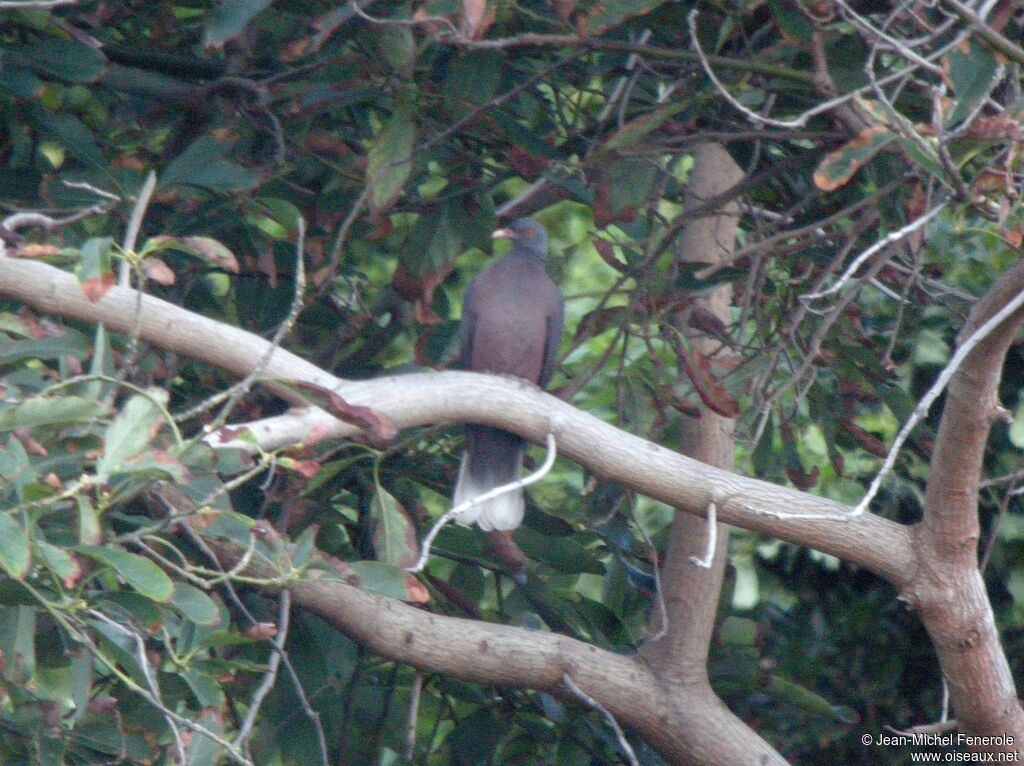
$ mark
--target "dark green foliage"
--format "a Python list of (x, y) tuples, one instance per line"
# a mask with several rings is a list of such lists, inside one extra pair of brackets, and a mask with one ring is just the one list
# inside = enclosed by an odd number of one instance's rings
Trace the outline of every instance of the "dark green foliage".
[[(269, 338), (289, 314), (295, 296), (298, 219), (306, 221), (306, 292), (283, 345), (336, 375), (362, 379), (451, 364), (465, 284), (486, 265), (501, 205), (537, 216), (552, 234), (551, 269), (569, 298), (561, 367), (551, 386), (584, 411), (674, 449), (708, 385), (739, 411), (737, 469), (852, 504), (861, 497), (893, 437), (948, 357), (971, 303), (1018, 255), (1024, 222), (1018, 197), (1020, 116), (998, 54), (976, 37), (936, 57), (947, 99), (937, 120), (926, 75), (891, 94), (895, 115), (866, 90), (856, 105), (860, 129), (825, 111), (790, 129), (751, 126), (709, 83), (691, 49), (687, 2), (493, 3), (474, 34), (490, 41), (528, 33), (558, 38), (488, 50), (444, 38), (469, 2), (359, 3), (368, 14), (407, 22), (415, 8), (442, 20), (382, 25), (362, 18), (348, 2), (86, 3), (55, 10), (0, 11), (0, 213), (38, 209), (56, 217), (96, 207), (69, 225), (19, 230), (7, 249), (72, 270), (90, 298), (102, 298), (125, 258), (153, 295)], [(422, 581), (403, 573), (429, 523), (446, 509), (462, 443), (454, 429), (407, 430), (391, 445), (328, 441), (260, 457), (203, 443), (201, 425), (220, 411), (186, 412), (236, 382), (226, 373), (107, 332), (4, 303), (0, 326), (0, 764), (172, 763), (187, 723), (234, 744), (271, 660), (280, 604), (247, 580), (226, 587), (202, 539), (247, 547), (281, 579), (330, 576), (441, 613), (558, 632), (628, 655), (641, 646), (652, 601), (654, 547), (663, 552), (672, 511), (562, 463), (532, 492), (525, 525), (514, 534), (526, 571), (475, 530), (445, 528)], [(733, 534), (734, 580), (726, 591), (712, 655), (711, 680), (731, 708), (794, 763), (907, 764), (907, 749), (864, 748), (860, 736), (937, 720), (942, 681), (927, 635), (885, 582), (844, 563), (741, 531)], [(413, 670), (367, 653), (319, 618), (293, 609), (283, 665), (261, 707), (249, 745), (255, 763), (482, 764), (619, 764), (621, 747), (600, 714), (537, 691), (483, 687)], [(701, 6), (696, 28), (716, 73), (743, 107), (784, 120), (820, 104), (811, 46), (820, 32), (833, 85), (844, 94), (866, 84), (867, 42), (849, 22), (815, 19), (788, 2), (744, 10), (730, 4)], [(1016, 484), (1024, 432), (1024, 354), (1012, 349), (1000, 393), (1015, 422), (993, 430), (982, 507), (985, 578), (1016, 675), (1024, 649), (1024, 527)], [(750, 173), (734, 196), (746, 205), (734, 263), (713, 272), (675, 258), (693, 146), (719, 140)], [(919, 521), (939, 403), (911, 439), (874, 509), (901, 524)], [(927, 228), (861, 268), (854, 298), (834, 316), (806, 295), (827, 285), (857, 254), (914, 219), (942, 193), (951, 203)], [(696, 377), (685, 324), (728, 339), (739, 360)], [(197, 505), (202, 538), (169, 528), (160, 488), (172, 483)], [(126, 221), (150, 169), (159, 179), (134, 254), (120, 249)], [(692, 297), (725, 285), (735, 290), (727, 328), (694, 315)], [(221, 743), (194, 731), (181, 744), (190, 765), (229, 762)], [(284, 409), (270, 393), (256, 388), (228, 414), (244, 423)], [(421, 687), (411, 762), (405, 757), (414, 687)], [(646, 744), (630, 738), (643, 765), (664, 763)], [(903, 66), (897, 55), (874, 61), (879, 79)], [(979, 110), (990, 96), (1007, 107), (1002, 114)], [(565, 41), (576, 33), (593, 37), (586, 47)], [(1002, 33), (1020, 39), (1019, 17)], [(914, 32), (901, 17), (891, 34)], [(81, 183), (118, 196), (114, 204)]]

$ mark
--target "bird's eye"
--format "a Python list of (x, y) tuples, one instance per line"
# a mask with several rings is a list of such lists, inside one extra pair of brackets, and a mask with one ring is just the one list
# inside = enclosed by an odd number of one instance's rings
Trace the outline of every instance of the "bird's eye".
[(534, 238), (536, 235), (535, 231), (531, 230), (527, 230), (524, 235), (528, 238)]

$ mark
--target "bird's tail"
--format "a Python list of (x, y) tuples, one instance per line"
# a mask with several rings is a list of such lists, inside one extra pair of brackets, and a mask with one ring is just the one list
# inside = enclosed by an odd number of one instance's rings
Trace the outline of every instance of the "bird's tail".
[[(522, 461), (525, 443), (520, 437), (501, 430), (482, 426), (466, 426), (466, 449), (463, 455), (453, 499), (454, 507), (480, 496), (496, 487), (516, 481), (522, 477)], [(521, 488), (476, 504), (455, 516), (456, 522), (465, 525), (476, 523), (485, 531), (515, 529), (521, 523), (524, 513), (524, 496)]]

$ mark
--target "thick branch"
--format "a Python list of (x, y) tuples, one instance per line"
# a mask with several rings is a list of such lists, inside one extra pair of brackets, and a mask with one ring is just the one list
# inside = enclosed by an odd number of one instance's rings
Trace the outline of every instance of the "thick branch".
[[(914, 554), (907, 528), (871, 514), (846, 522), (851, 509), (843, 504), (706, 465), (615, 428), (527, 384), (498, 377), (466, 372), (430, 373), (387, 377), (366, 381), (342, 381), (288, 351), (276, 349), (266, 369), (267, 385), (289, 402), (306, 404), (296, 392), (273, 384), (274, 379), (310, 381), (335, 390), (349, 402), (379, 410), (401, 428), (440, 423), (470, 422), (498, 426), (542, 444), (550, 431), (555, 434), (561, 453), (603, 477), (693, 514), (703, 515), (711, 499), (717, 499), (720, 520), (827, 552), (866, 567), (902, 587), (913, 570)], [(206, 318), (151, 296), (143, 296), (140, 339), (244, 376), (260, 362), (269, 344), (254, 334)], [(111, 331), (126, 332), (133, 328), (136, 292), (115, 286), (96, 304), (87, 300), (74, 276), (43, 263), (0, 258), (0, 294), (48, 313), (105, 325)], [(314, 409), (298, 417), (284, 416), (253, 426), (258, 437), (261, 427), (283, 422), (291, 427), (292, 442), (302, 441), (321, 425), (324, 437), (351, 437), (359, 429)], [(836, 521), (801, 521), (790, 514), (834, 515)], [(785, 509), (788, 518), (778, 520), (763, 512), (773, 509)]]
[[(293, 603), (324, 618), (341, 632), (386, 658), (407, 663), (418, 669), (480, 684), (525, 687), (546, 691), (571, 702), (577, 700), (561, 681), (565, 673), (581, 689), (673, 762), (683, 762), (687, 729), (671, 716), (671, 700), (660, 690), (651, 671), (641, 662), (562, 635), (434, 614), (366, 591), (334, 579), (309, 579), (289, 584)], [(224, 568), (229, 569), (239, 561), (244, 551), (234, 543), (205, 538)], [(274, 577), (274, 571), (257, 563), (250, 564), (243, 574), (264, 578)]]
[[(1014, 734), (1018, 740), (1012, 750), (1024, 751), (1024, 719), (977, 562), (977, 546), (979, 537), (978, 486), (992, 422), (999, 416), (998, 388), (1007, 351), (1024, 325), (1024, 310), (1010, 316), (972, 350), (951, 380), (931, 462), (924, 518), (914, 532), (920, 552), (920, 570), (905, 596), (918, 611), (935, 645), (959, 724), (967, 731), (982, 735)], [(1019, 263), (1003, 275), (975, 307), (959, 338), (963, 341), (1024, 289), (1024, 263)]]

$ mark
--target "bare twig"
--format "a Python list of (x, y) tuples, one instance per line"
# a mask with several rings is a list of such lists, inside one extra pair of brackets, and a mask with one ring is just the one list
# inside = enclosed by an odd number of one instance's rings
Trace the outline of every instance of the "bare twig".
[(13, 9), (17, 10), (40, 9), (46, 9), (77, 4), (78, 0), (5, 0), (0, 3), (0, 10)]
[(854, 509), (850, 517), (856, 516), (864, 512), (877, 494), (881, 484), (891, 471), (902, 447), (912, 430), (927, 414), (933, 401), (942, 393), (952, 376), (957, 372), (967, 355), (1005, 320), (1024, 305), (1024, 292), (1019, 293), (968, 337), (957, 350), (935, 382), (918, 403), (914, 410), (897, 435), (880, 470), (873, 480), (866, 495)]
[[(122, 249), (127, 253), (134, 252), (144, 216), (156, 186), (157, 178), (156, 173), (151, 170), (148, 174), (141, 188), (135, 205), (130, 216), (122, 244)], [(119, 270), (118, 283), (120, 287), (128, 287), (130, 276), (130, 262), (126, 259), (121, 262)]]
[(707, 546), (703, 557), (690, 556), (689, 559), (695, 566), (705, 569), (710, 569), (714, 560), (714, 554), (717, 543), (717, 504), (712, 500), (708, 505), (706, 522), (708, 532), (707, 535)]
[(295, 280), (292, 303), (288, 315), (279, 325), (259, 364), (243, 379), (229, 388), (214, 395), (186, 411), (174, 416), (178, 422), (194, 417), (223, 402), (220, 412), (204, 429), (206, 433), (212, 433), (223, 425), (239, 400), (246, 394), (263, 374), (281, 343), (294, 326), (302, 310), (305, 293), (306, 277), (304, 256), (306, 227), (304, 217), (299, 216), (296, 221), (297, 230)]
[(244, 751), (248, 749), (248, 740), (252, 733), (258, 714), (263, 702), (276, 682), (281, 660), (285, 656), (284, 647), (288, 634), (290, 615), (290, 592), (286, 589), (279, 594), (279, 612), (277, 626), (277, 634), (272, 644), (271, 655), (268, 662), (268, 668), (259, 686), (250, 699), (248, 711), (236, 738), (236, 745)]
[(407, 719), (406, 746), (405, 756), (408, 761), (412, 762), (415, 754), (416, 736), (416, 728), (418, 720), (419, 709), (424, 675), (422, 671), (417, 670), (415, 674), (410, 692), (410, 698)]
[(457, 38), (461, 37), (459, 30), (448, 18), (441, 16), (426, 16), (414, 19), (395, 19), (375, 17), (368, 14), (357, 4), (356, 0), (351, 0), (350, 5), (356, 15), (366, 21), (379, 26), (395, 26), (416, 27), (426, 25), (439, 24), (446, 27), (450, 34)]
[(442, 529), (459, 515), (479, 503), (487, 501), (504, 494), (524, 488), (541, 480), (549, 473), (554, 464), (557, 454), (557, 447), (555, 438), (553, 433), (548, 433), (547, 438), (547, 455), (543, 464), (535, 471), (527, 476), (492, 489), (453, 508), (443, 515), (434, 525), (423, 540), (421, 547), (421, 555), (415, 564), (406, 570), (411, 573), (418, 573), (423, 570), (429, 557), (433, 541)]
[(943, 202), (905, 226), (889, 234), (869, 247), (856, 258), (832, 286), (826, 289), (801, 296), (801, 300), (806, 302), (819, 299), (840, 291), (867, 260), (883, 249), (903, 239), (919, 229), (929, 222), (945, 209), (947, 203)]
[(994, 48), (1020, 64), (1024, 64), (1024, 49), (995, 30), (970, 8), (958, 0), (941, 0), (941, 4), (949, 7), (952, 11), (965, 20), (977, 31), (978, 35)]
[(619, 746), (628, 763), (632, 766), (639, 766), (639, 762), (632, 747), (626, 738), (624, 732), (611, 712), (577, 686), (568, 673), (563, 673), (562, 682), (577, 699), (598, 712), (606, 719), (615, 733)]

